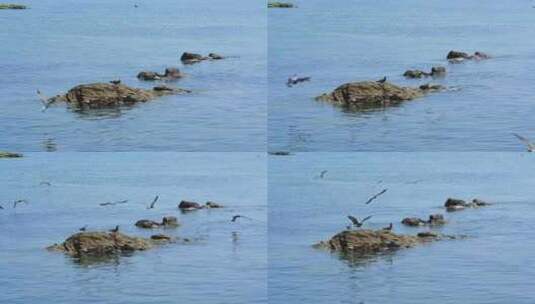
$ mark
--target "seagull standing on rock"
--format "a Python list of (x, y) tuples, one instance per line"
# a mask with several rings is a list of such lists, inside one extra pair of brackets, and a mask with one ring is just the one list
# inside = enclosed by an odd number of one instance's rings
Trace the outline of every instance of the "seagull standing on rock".
[(381, 84), (386, 82), (387, 78), (386, 75), (385, 77), (379, 80), (377, 80), (377, 83), (381, 83)]

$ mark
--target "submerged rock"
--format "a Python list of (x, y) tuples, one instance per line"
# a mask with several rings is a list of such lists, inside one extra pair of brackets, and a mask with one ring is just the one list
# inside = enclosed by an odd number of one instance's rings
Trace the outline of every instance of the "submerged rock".
[(164, 74), (160, 74), (156, 72), (148, 71), (143, 71), (139, 73), (138, 72), (137, 78), (141, 80), (149, 81), (162, 80), (173, 80), (181, 78), (184, 76), (180, 71), (179, 69), (175, 68), (166, 68)]
[(491, 57), (483, 52), (477, 51), (472, 55), (469, 55), (469, 54), (465, 52), (451, 50), (447, 55), (447, 59), (451, 62), (460, 62), (466, 60), (479, 60), (488, 59)]
[(323, 241), (315, 245), (316, 248), (325, 248), (334, 251), (346, 253), (369, 254), (379, 253), (384, 251), (393, 250), (401, 248), (409, 248), (417, 245), (421, 243), (431, 241), (438, 238), (434, 236), (419, 236), (401, 235), (385, 230), (346, 230), (337, 234), (327, 241)]
[(18, 10), (27, 9), (28, 7), (24, 5), (16, 4), (6, 4), (0, 3), (0, 9), (13, 9)]
[(0, 158), (19, 158), (23, 157), (23, 154), (19, 153), (9, 152), (4, 151), (0, 151)]
[(136, 222), (135, 225), (136, 226), (140, 228), (150, 229), (162, 227), (176, 227), (180, 225), (178, 222), (177, 218), (173, 216), (166, 216), (162, 218), (162, 222), (160, 223), (151, 220), (143, 219)]
[(180, 225), (178, 222), (177, 218), (173, 216), (164, 216), (162, 220), (162, 225), (166, 227), (175, 227)]
[(406, 218), (401, 221), (402, 224), (413, 227), (427, 225), (442, 225), (446, 223), (442, 214), (432, 214), (434, 215), (430, 215), (428, 220), (426, 221), (422, 219), (415, 217)]
[(458, 199), (448, 198), (444, 205), (447, 211), (451, 212), (456, 211), (463, 210), (467, 208), (476, 208), (490, 205), (490, 203), (488, 203), (477, 198), (468, 203), (463, 200)]
[(98, 108), (115, 107), (123, 105), (131, 105), (140, 102), (146, 102), (162, 96), (189, 93), (190, 91), (182, 89), (169, 88), (166, 90), (160, 90), (156, 88), (152, 90), (148, 90), (136, 88), (132, 88), (121, 84), (101, 83), (94, 83), (92, 84), (79, 85), (71, 89), (64, 95), (60, 95), (53, 97), (47, 101), (51, 103), (60, 101), (65, 102), (74, 107), (83, 109), (92, 108)]
[(47, 248), (48, 250), (63, 252), (73, 257), (94, 256), (106, 256), (150, 249), (153, 245), (151, 241), (147, 239), (136, 237), (131, 237), (119, 232), (114, 232), (110, 233), (106, 232), (81, 232), (71, 236), (61, 244), (55, 244)]
[(360, 108), (366, 108), (392, 106), (402, 102), (422, 97), (427, 93), (438, 90), (438, 86), (422, 86), (419, 88), (405, 87), (401, 87), (387, 82), (383, 83), (379, 83), (375, 81), (363, 81), (359, 82), (347, 83), (340, 86), (332, 92), (317, 97), (316, 99), (330, 102), (336, 105), (346, 106)]
[(291, 3), (281, 2), (269, 2), (268, 4), (268, 8), (292, 8), (295, 6)]
[(405, 218), (400, 222), (403, 224), (409, 226), (418, 226), (425, 225), (425, 221), (419, 218), (414, 217), (412, 218)]
[(419, 70), (408, 70), (402, 75), (408, 78), (421, 78), (430, 76), (435, 77), (440, 77), (445, 75), (447, 70), (443, 67), (439, 66), (436, 67), (432, 67), (431, 72), (426, 72)]
[(202, 207), (199, 203), (190, 201), (186, 201), (184, 200), (179, 203), (178, 208), (185, 211), (193, 210), (202, 209)]
[(152, 235), (151, 238), (152, 240), (161, 241), (171, 241), (172, 239), (171, 237), (163, 234), (155, 234), (157, 235)]
[(191, 64), (200, 62), (206, 60), (218, 60), (225, 59), (225, 57), (221, 55), (215, 53), (211, 53), (207, 56), (203, 56), (199, 54), (194, 53), (184, 52), (181, 57), (180, 60), (185, 64)]
[(161, 226), (161, 224), (157, 222), (150, 220), (143, 219), (138, 221), (135, 224), (136, 227), (148, 229), (157, 228)]
[(222, 208), (224, 207), (220, 204), (210, 201), (206, 202), (204, 207), (207, 208)]

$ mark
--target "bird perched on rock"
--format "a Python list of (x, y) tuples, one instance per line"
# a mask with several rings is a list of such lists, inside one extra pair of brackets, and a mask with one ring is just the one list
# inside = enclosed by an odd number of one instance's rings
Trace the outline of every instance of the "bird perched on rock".
[(115, 225), (117, 226), (113, 229), (109, 230), (110, 232), (115, 233), (119, 231), (119, 225)]
[(372, 216), (368, 216), (361, 220), (360, 222), (356, 217), (349, 215), (348, 214), (348, 218), (356, 228), (357, 227), (361, 228), (365, 221), (366, 221), (373, 217)]
[(385, 83), (387, 79), (386, 75), (385, 77), (379, 80), (377, 80), (377, 83)]
[(119, 78), (118, 80), (114, 80), (110, 81), (110, 83), (116, 85), (121, 84), (121, 80)]
[(80, 228), (79, 227), (79, 231), (86, 231), (87, 227), (87, 225), (84, 226)]
[(393, 225), (391, 222), (388, 227), (385, 227), (381, 230), (390, 231), (393, 229)]

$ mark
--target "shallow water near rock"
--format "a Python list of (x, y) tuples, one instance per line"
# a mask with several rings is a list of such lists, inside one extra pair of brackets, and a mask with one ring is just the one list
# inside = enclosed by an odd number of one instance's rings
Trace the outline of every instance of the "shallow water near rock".
[[(446, 304), (461, 303), (531, 303), (535, 295), (530, 287), (531, 279), (535, 274), (532, 240), (534, 236), (535, 192), (533, 188), (535, 157), (527, 153), (368, 153), (296, 153), (286, 157), (269, 156), (269, 259), (268, 292), (270, 303), (391, 303), (409, 304), (430, 303)], [(406, 216), (426, 217), (437, 213), (444, 214), (447, 224), (431, 228), (434, 232), (463, 237), (453, 240), (445, 240), (376, 255), (346, 255), (313, 248), (313, 244), (330, 238), (350, 224), (346, 217), (350, 214), (360, 218), (374, 215), (363, 227), (377, 230), (393, 222), (395, 233), (415, 235), (420, 232), (429, 231), (429, 227), (406, 227), (399, 222)], [(448, 197), (459, 197), (467, 200), (476, 197), (495, 204), (482, 208), (468, 209), (454, 213), (446, 213), (443, 206)], [(367, 199), (385, 188), (389, 190), (369, 205), (363, 204)], [(324, 178), (318, 177), (325, 169)]]
[[(46, 0), (42, 1), (29, 0), (25, 2), (32, 9), (21, 11), (3, 11), (0, 15), (2, 49), (0, 53), (0, 67), (4, 76), (0, 81), (0, 127), (3, 131), (0, 140), (0, 148), (24, 151), (45, 151), (45, 141), (54, 141), (59, 151), (262, 151), (266, 142), (266, 24), (265, 3), (261, 1), (208, 1), (139, 1), (131, 2)], [(167, 67), (177, 67), (186, 74), (185, 78), (166, 84), (192, 90), (191, 96), (171, 96), (129, 108), (73, 113), (62, 104), (53, 106), (43, 113), (36, 92), (37, 88), (50, 97), (69, 90), (76, 85), (120, 79), (122, 83), (133, 87), (151, 88), (159, 83), (142, 82), (135, 77), (142, 70), (162, 71)], [(214, 52), (231, 57), (223, 60), (209, 61), (193, 65), (181, 65), (179, 58), (185, 50), (205, 54)]]
[[(322, 151), (523, 151), (524, 147), (510, 132), (518, 132), (535, 138), (535, 126), (532, 122), (535, 112), (535, 76), (530, 70), (535, 63), (535, 40), (524, 38), (535, 36), (532, 2), (502, 2), (482, 3), (476, 0), (439, 2), (419, 0), (399, 1), (357, 1), (295, 0), (298, 8), (285, 10), (268, 9), (269, 145), (271, 150)], [(346, 82), (381, 79), (385, 74), (392, 83), (407, 86), (417, 86), (431, 81), (455, 89), (431, 95), (384, 111), (346, 111), (312, 100), (315, 96), (333, 89)], [(444, 66), (448, 70), (445, 79), (406, 80), (402, 73), (409, 69), (429, 70), (434, 66)], [(469, 52), (483, 51), (494, 57), (488, 60), (470, 61), (460, 64), (448, 64), (446, 56), (451, 49)], [(312, 81), (287, 88), (286, 79), (295, 73), (302, 77), (309, 76)]]
[[(246, 153), (60, 153), (26, 153), (24, 159), (0, 160), (0, 203), (5, 209), (0, 212), (0, 302), (5, 303), (226, 303), (266, 303), (267, 248), (266, 197), (266, 158), (264, 154)], [(191, 240), (186, 243), (179, 241), (119, 257), (73, 259), (62, 253), (46, 251), (45, 247), (62, 242), (85, 224), (88, 231), (105, 231), (119, 225), (121, 233), (148, 238), (157, 233)], [(224, 204), (225, 208), (200, 210), (182, 214), (176, 206), (182, 198), (204, 202), (211, 200)], [(146, 218), (158, 221), (167, 215), (176, 216), (181, 226), (175, 228), (143, 229), (133, 226), (137, 220)], [(10, 202), (17, 199), (28, 199), (28, 204), (20, 204), (14, 210)], [(127, 200), (127, 203), (101, 207), (100, 203)], [(234, 214), (244, 215), (252, 218), (229, 222)], [(156, 195), (160, 197), (154, 209), (146, 209)]]

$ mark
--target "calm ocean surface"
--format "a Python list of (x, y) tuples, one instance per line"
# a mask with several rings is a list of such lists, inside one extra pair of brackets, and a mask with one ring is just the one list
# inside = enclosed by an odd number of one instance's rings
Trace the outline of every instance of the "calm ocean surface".
[[(5, 209), (0, 211), (0, 303), (207, 303), (266, 303), (267, 250), (266, 159), (265, 154), (245, 153), (31, 153), (21, 160), (0, 160), (0, 203)], [(189, 244), (172, 244), (101, 263), (81, 264), (60, 253), (46, 251), (45, 247), (63, 240), (83, 226), (88, 225), (88, 230), (103, 230), (112, 228), (118, 224), (124, 233), (137, 236), (149, 236), (158, 232), (194, 240)], [(165, 215), (177, 216), (181, 226), (175, 230), (146, 230), (135, 228), (134, 223), (140, 219), (160, 220)], [(212, 200), (225, 205), (224, 209), (204, 210), (183, 214), (176, 208), (181, 199), (203, 202)], [(103, 207), (99, 203), (129, 199), (127, 204)], [(12, 209), (11, 202), (17, 199), (27, 199), (29, 204)], [(145, 209), (156, 195), (161, 195), (155, 209)], [(252, 218), (229, 222), (234, 214), (240, 214)], [(50, 186), (40, 184), (49, 181)]]
[[(270, 303), (361, 303), (371, 304), (394, 303), (402, 304), (507, 303), (533, 303), (535, 298), (532, 282), (535, 272), (534, 242), (535, 234), (535, 157), (525, 153), (333, 153), (300, 153), (287, 157), (269, 157), (269, 259), (268, 292)], [(467, 199), (477, 197), (495, 204), (488, 207), (445, 214), (448, 223), (437, 231), (447, 234), (466, 235), (466, 239), (450, 240), (399, 251), (393, 254), (373, 259), (348, 262), (331, 253), (311, 248), (312, 244), (329, 238), (341, 231), (350, 223), (345, 216), (351, 214), (360, 218), (369, 215), (373, 215), (368, 228), (382, 228), (393, 222), (395, 232), (413, 234), (427, 229), (402, 227), (400, 222), (403, 217), (412, 216), (425, 217), (433, 213), (444, 213), (443, 204), (447, 197)], [(369, 205), (363, 204), (368, 198), (384, 188), (388, 188), (387, 192)], [(323, 179), (318, 177), (322, 170), (328, 170)]]
[[(375, 1), (353, 0), (296, 0), (298, 9), (268, 9), (268, 63), (269, 103), (268, 141), (271, 150), (321, 151), (520, 151), (524, 149), (510, 133), (515, 132), (535, 138), (535, 75), (531, 69), (535, 64), (535, 40), (527, 37), (535, 37), (535, 10), (533, 1), (489, 1), (465, 0), (439, 1), (415, 0), (402, 1), (388, 0)], [(434, 94), (384, 111), (349, 112), (312, 99), (346, 82), (379, 79), (386, 75), (391, 82), (403, 85), (417, 86), (427, 81), (407, 80), (401, 75), (408, 69), (430, 70), (435, 65), (444, 65), (448, 70), (447, 78), (436, 82), (457, 90)], [(479, 50), (495, 56), (492, 60), (454, 65), (448, 64), (444, 58), (451, 49), (473, 52)], [(313, 78), (311, 82), (288, 88), (284, 82), (295, 73)]]
[[(39, 151), (49, 150), (70, 151), (264, 151), (266, 142), (266, 10), (264, 1), (234, 0), (202, 0), (116, 1), (26, 0), (29, 10), (0, 10), (0, 69), (4, 76), (0, 78), (0, 150)], [(188, 76), (176, 82), (175, 86), (192, 90), (192, 95), (163, 97), (152, 102), (118, 110), (89, 111), (82, 113), (74, 112), (60, 104), (41, 113), (41, 104), (36, 94), (37, 89), (50, 96), (67, 91), (75, 85), (121, 79), (123, 83), (134, 87), (151, 88), (155, 83), (138, 81), (135, 75), (142, 70), (162, 71), (169, 66), (177, 66)], [(182, 66), (178, 58), (185, 51), (207, 54), (213, 52), (233, 57), (225, 60)]]

